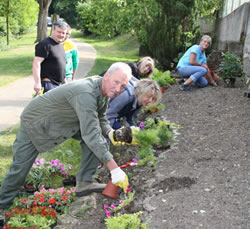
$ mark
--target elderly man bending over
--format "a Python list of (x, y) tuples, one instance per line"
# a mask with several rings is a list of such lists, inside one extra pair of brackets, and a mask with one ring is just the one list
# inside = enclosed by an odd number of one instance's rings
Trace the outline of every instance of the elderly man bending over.
[(127, 176), (118, 166), (109, 150), (105, 136), (112, 138), (114, 131), (109, 124), (105, 116), (108, 99), (116, 97), (124, 90), (132, 76), (130, 67), (126, 64), (122, 63), (114, 63), (105, 74), (104, 77), (96, 76), (85, 78), (56, 88), (43, 95), (37, 97), (30, 102), (24, 110), (21, 116), (21, 123), (13, 147), (14, 156), (13, 161), (0, 189), (0, 219), (3, 223), (4, 217), (3, 211), (11, 206), (16, 195), (17, 195), (38, 154), (49, 150), (72, 137), (79, 139), (82, 149), (82, 159), (79, 171), (76, 176), (76, 195), (81, 196), (86, 195), (92, 192), (102, 192), (106, 185), (94, 182), (93, 177), (100, 162), (104, 162), (107, 167), (111, 172), (112, 182), (125, 189), (128, 184), (128, 180)]

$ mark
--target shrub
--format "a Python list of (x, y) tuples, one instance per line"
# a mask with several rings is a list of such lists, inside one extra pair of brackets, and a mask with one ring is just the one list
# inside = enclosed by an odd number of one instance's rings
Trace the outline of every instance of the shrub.
[(219, 66), (219, 72), (220, 72), (222, 77), (225, 78), (230, 78), (241, 77), (243, 74), (243, 66), (238, 56), (235, 54), (231, 52), (225, 52), (227, 53), (222, 53), (222, 60)]

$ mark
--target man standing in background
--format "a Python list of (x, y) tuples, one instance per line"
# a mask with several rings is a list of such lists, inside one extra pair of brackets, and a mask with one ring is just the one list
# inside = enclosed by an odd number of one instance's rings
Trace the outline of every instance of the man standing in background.
[(65, 82), (66, 60), (64, 49), (61, 43), (65, 40), (68, 24), (63, 21), (59, 21), (52, 25), (52, 32), (50, 37), (48, 37), (37, 44), (35, 48), (35, 56), (33, 62), (33, 75), (35, 83), (34, 88), (36, 94), (40, 94), (41, 88), (44, 87), (44, 93), (56, 87)]
[(67, 63), (66, 64), (66, 82), (70, 82), (70, 81), (74, 80), (76, 72), (78, 67), (79, 61), (77, 48), (75, 44), (70, 40), (71, 32), (71, 28), (68, 24), (68, 26), (66, 34), (65, 41), (63, 42), (63, 46), (65, 51)]

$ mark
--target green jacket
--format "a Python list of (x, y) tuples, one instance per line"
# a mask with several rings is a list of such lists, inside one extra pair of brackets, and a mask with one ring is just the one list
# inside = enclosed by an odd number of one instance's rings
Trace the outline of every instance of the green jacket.
[(57, 87), (41, 96), (38, 96), (30, 102), (21, 114), (21, 122), (34, 145), (40, 153), (45, 152), (56, 146), (75, 135), (80, 130), (83, 141), (100, 160), (106, 162), (114, 158), (110, 152), (105, 136), (107, 131), (111, 128), (106, 118), (106, 111), (108, 98), (102, 96), (101, 91), (102, 77), (98, 76), (93, 76)]

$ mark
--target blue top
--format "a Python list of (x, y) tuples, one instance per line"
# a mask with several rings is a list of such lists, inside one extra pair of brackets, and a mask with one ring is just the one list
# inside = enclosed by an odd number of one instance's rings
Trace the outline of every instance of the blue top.
[(139, 106), (136, 100), (135, 95), (134, 89), (136, 81), (130, 80), (129, 84), (127, 86), (122, 93), (118, 96), (112, 99), (110, 99), (106, 115), (108, 120), (109, 120), (110, 124), (113, 129), (118, 129), (122, 127), (122, 125), (120, 121), (120, 118), (125, 118), (125, 126), (133, 126), (135, 125), (133, 121), (138, 118), (137, 117), (141, 106)]
[(193, 45), (193, 46), (189, 48), (181, 58), (178, 63), (177, 68), (180, 67), (193, 66), (190, 63), (190, 59), (191, 53), (195, 53), (196, 55), (196, 62), (200, 63), (200, 64), (204, 63), (205, 65), (207, 62), (206, 56), (204, 51), (203, 53), (200, 45)]

